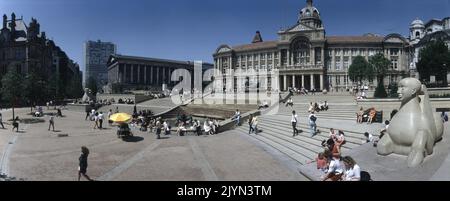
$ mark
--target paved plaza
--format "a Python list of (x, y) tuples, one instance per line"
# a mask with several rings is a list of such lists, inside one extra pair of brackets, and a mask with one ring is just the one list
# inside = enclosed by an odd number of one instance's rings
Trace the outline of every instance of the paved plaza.
[[(253, 139), (239, 133), (231, 133), (208, 136), (182, 136), (168, 135), (157, 141), (154, 133), (134, 131), (135, 137), (126, 142), (116, 137), (116, 128), (108, 125), (103, 130), (93, 129), (93, 122), (84, 120), (85, 112), (80, 112), (63, 110), (64, 117), (56, 118), (55, 122), (56, 132), (48, 131), (48, 120), (44, 117), (46, 123), (20, 124), (20, 129), (18, 133), (10, 131), (12, 125), (5, 125), (8, 129), (0, 129), (0, 150), (2, 171), (13, 177), (29, 180), (63, 180), (72, 181), (77, 180), (78, 159), (81, 146), (86, 146), (90, 149), (88, 175), (97, 180), (297, 180), (307, 180), (298, 173), (294, 166), (287, 165), (290, 161), (283, 160), (284, 156), (278, 157), (266, 151)], [(21, 118), (30, 118), (31, 116), (24, 114), (31, 110), (28, 108), (16, 109), (16, 114)], [(4, 121), (11, 116), (11, 111), (2, 110)], [(67, 137), (58, 137), (58, 134), (67, 134)]]
[[(293, 108), (280, 103), (277, 112), (266, 114), (264, 110), (259, 118), (259, 135), (249, 134), (248, 124), (244, 121), (240, 127), (213, 136), (177, 136), (173, 131), (171, 135), (163, 135), (163, 139), (157, 140), (154, 133), (140, 131), (136, 128), (132, 128), (135, 136), (125, 141), (116, 137), (116, 126), (104, 125), (104, 130), (94, 129), (93, 121), (84, 121), (86, 112), (63, 110), (64, 117), (58, 117), (55, 122), (56, 132), (48, 131), (48, 117), (42, 117), (44, 123), (20, 124), (20, 132), (11, 132), (11, 125), (6, 124), (7, 129), (0, 129), (0, 153), (2, 157), (0, 161), (1, 171), (12, 177), (27, 180), (63, 180), (72, 181), (77, 179), (78, 158), (81, 146), (86, 146), (90, 149), (88, 175), (97, 180), (185, 180), (190, 181), (205, 180), (209, 181), (220, 180), (289, 180), (297, 181), (316, 180), (319, 176), (316, 171), (314, 160), (318, 153), (323, 151), (321, 141), (328, 138), (330, 128), (344, 131), (347, 143), (341, 149), (343, 155), (350, 155), (355, 157), (363, 170), (367, 170), (380, 180), (428, 180), (428, 176), (434, 175), (434, 180), (444, 177), (438, 176), (448, 164), (448, 146), (436, 148), (436, 157), (424, 168), (407, 172), (424, 172), (421, 177), (402, 178), (402, 174), (395, 173), (396, 169), (402, 165), (405, 158), (395, 156), (383, 157), (377, 155), (374, 148), (365, 143), (364, 132), (368, 132), (377, 137), (380, 131), (385, 125), (380, 123), (366, 124), (356, 124), (355, 113), (359, 108), (351, 95), (337, 95), (293, 96)], [(309, 131), (307, 113), (309, 102), (319, 102), (328, 101), (329, 110), (317, 113), (317, 127), (321, 132), (312, 137)], [(169, 103), (169, 99), (152, 100), (138, 105), (150, 109), (158, 108), (167, 109), (176, 106)], [(292, 109), (297, 111), (299, 122), (297, 126), (302, 132), (297, 137), (292, 137), (291, 116)], [(393, 170), (386, 173), (379, 170), (379, 166), (373, 166), (372, 160), (381, 164), (392, 160), (397, 161), (395, 166), (383, 164)], [(27, 114), (29, 108), (16, 109), (16, 114), (21, 118), (32, 118)], [(11, 110), (1, 110), (4, 121), (11, 118)], [(130, 112), (132, 106), (122, 106), (120, 111)], [(107, 106), (99, 110), (105, 112), (112, 106)], [(56, 112), (55, 109), (43, 112)], [(448, 124), (445, 130), (448, 136)], [(444, 140), (441, 145), (447, 144)]]

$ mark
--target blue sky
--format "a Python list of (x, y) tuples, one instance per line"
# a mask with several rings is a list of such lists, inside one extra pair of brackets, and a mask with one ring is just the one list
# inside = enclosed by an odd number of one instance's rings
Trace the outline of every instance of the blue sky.
[[(95, 40), (99, 39), (117, 44), (119, 54), (186, 60), (202, 60), (208, 62), (212, 61), (212, 54), (220, 44), (238, 45), (251, 42), (256, 30), (260, 30), (264, 40), (276, 40), (276, 32), (281, 28), (296, 24), (298, 11), (306, 5), (306, 0), (147, 0), (0, 0), (0, 14), (6, 13), (9, 17), (12, 11), (18, 16), (23, 16), (28, 24), (33, 16), (41, 25), (41, 30), (46, 32), (47, 37), (52, 38), (74, 60), (84, 69), (82, 53), (83, 42), (87, 40)], [(417, 17), (426, 22), (432, 18), (441, 18), (450, 16), (450, 0), (315, 0), (314, 4), (319, 10), (328, 36), (333, 35), (361, 35), (365, 33), (375, 33), (385, 35), (391, 33), (399, 33), (407, 37), (409, 24)]]

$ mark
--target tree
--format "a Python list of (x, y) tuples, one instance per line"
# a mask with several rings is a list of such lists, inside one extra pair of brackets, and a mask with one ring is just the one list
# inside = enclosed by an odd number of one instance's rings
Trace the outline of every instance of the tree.
[(348, 73), (350, 80), (359, 84), (360, 85), (363, 80), (372, 80), (374, 74), (373, 69), (369, 63), (368, 63), (364, 57), (360, 56), (356, 56), (353, 60), (352, 63), (349, 68)]
[(389, 97), (392, 98), (397, 98), (398, 96), (398, 84), (396, 82), (392, 82), (389, 86), (388, 88), (389, 90)]
[(390, 59), (385, 58), (383, 54), (379, 53), (369, 58), (369, 62), (373, 69), (377, 77), (377, 83), (378, 83), (374, 96), (378, 98), (382, 98), (387, 97), (387, 94), (384, 85), (384, 78), (388, 72), (388, 68), (391, 63)]
[(91, 90), (93, 95), (95, 96), (97, 93), (98, 89), (97, 84), (97, 80), (95, 78), (91, 77), (89, 77), (86, 83), (86, 87), (90, 89)]
[(55, 100), (57, 96), (58, 90), (58, 79), (56, 75), (54, 74), (52, 74), (49, 79), (47, 83), (48, 83), (46, 89), (46, 100)]
[(83, 91), (82, 84), (79, 76), (73, 76), (69, 83), (68, 84), (66, 88), (66, 93), (67, 97), (72, 98), (78, 98), (82, 97), (84, 92)]
[(1, 90), (2, 94), (2, 98), (7, 102), (10, 102), (12, 108), (13, 118), (14, 120), (15, 116), (14, 108), (17, 103), (21, 99), (23, 92), (23, 77), (14, 69), (10, 69), (3, 77), (1, 81), (2, 82), (2, 86)]
[(432, 41), (422, 49), (420, 50), (419, 55), (419, 60), (417, 64), (417, 69), (419, 73), (420, 80), (425, 80), (429, 81), (431, 75), (436, 76), (436, 81), (440, 82), (442, 86), (447, 86), (448, 82), (447, 77), (447, 73), (450, 68), (450, 51), (445, 43), (440, 40)]
[(46, 87), (47, 83), (41, 78), (39, 74), (33, 71), (31, 71), (25, 78), (23, 83), (24, 85), (23, 87), (24, 91), (23, 95), (25, 99), (29, 101), (31, 108), (33, 105), (33, 103), (39, 103), (44, 101), (45, 99)]

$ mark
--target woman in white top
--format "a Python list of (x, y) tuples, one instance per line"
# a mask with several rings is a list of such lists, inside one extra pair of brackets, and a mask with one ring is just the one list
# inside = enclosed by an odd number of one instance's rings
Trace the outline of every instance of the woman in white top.
[(325, 181), (329, 179), (332, 181), (337, 181), (342, 179), (342, 176), (344, 172), (344, 170), (341, 164), (340, 157), (340, 155), (336, 153), (332, 155), (334, 156), (333, 157), (329, 165), (329, 167), (327, 173), (322, 178), (323, 181)]
[(343, 178), (344, 181), (360, 181), (360, 168), (356, 163), (353, 158), (352, 158), (349, 156), (345, 156), (343, 159), (343, 160), (345, 167), (345, 172)]
[(209, 120), (207, 120), (209, 119), (205, 120), (204, 125), (204, 130), (206, 134), (210, 135), (211, 128), (209, 124)]

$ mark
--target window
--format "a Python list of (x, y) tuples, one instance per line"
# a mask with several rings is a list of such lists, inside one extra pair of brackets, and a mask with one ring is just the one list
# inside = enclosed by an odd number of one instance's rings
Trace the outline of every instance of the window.
[(355, 56), (359, 54), (359, 50), (355, 48), (352, 48), (351, 53), (352, 51), (352, 56)]
[(349, 65), (349, 57), (345, 56), (347, 57), (344, 57), (344, 63), (343, 64), (344, 70), (347, 69), (348, 69)]
[(331, 69), (332, 64), (330, 60), (328, 63), (327, 61), (327, 69), (330, 70), (331, 70)]
[(315, 48), (315, 61), (319, 64), (323, 63), (322, 62), (322, 49), (320, 47), (316, 47), (318, 48)]
[(369, 51), (368, 55), (371, 56), (375, 55), (375, 50), (373, 49), (369, 49)]
[(418, 31), (417, 30), (415, 34), (416, 38), (420, 38), (420, 32)]
[(294, 59), (294, 63), (297, 64), (306, 64), (310, 62), (310, 45), (308, 41), (303, 39), (301, 39), (294, 42), (291, 48), (292, 55)]
[(340, 57), (336, 57), (335, 60), (336, 64), (335, 65), (335, 69), (337, 70), (341, 70), (341, 58)]
[(336, 50), (335, 48), (335, 54), (336, 56), (340, 56), (341, 54), (341, 49), (337, 48)]
[(349, 55), (349, 50), (348, 49), (344, 49), (344, 51), (343, 49), (344, 55)]
[(398, 58), (394, 57), (395, 58), (391, 58), (391, 68), (394, 69), (398, 69)]
[(397, 56), (399, 53), (399, 49), (397, 48), (391, 48), (390, 51), (390, 55)]

